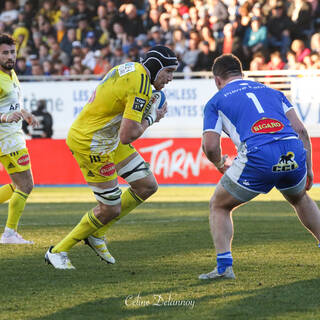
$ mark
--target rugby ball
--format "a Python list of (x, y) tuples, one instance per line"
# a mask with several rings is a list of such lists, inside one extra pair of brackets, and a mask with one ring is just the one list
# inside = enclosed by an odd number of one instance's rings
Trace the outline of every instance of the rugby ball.
[(155, 109), (161, 109), (165, 103), (166, 101), (166, 97), (164, 93), (160, 90), (154, 90), (150, 99), (150, 105), (154, 105), (155, 107)]

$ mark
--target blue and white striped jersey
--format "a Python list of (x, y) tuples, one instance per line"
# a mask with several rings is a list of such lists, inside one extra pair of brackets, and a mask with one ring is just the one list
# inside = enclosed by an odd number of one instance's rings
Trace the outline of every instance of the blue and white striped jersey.
[(223, 131), (231, 138), (235, 145), (239, 148), (240, 144), (245, 144), (248, 151), (255, 147), (290, 136), (298, 136), (292, 128), (289, 121), (285, 115), (287, 111), (293, 107), (284, 95), (279, 91), (270, 88), (257, 82), (239, 79), (230, 82), (212, 97), (205, 106), (204, 115), (204, 126), (203, 131), (213, 131), (219, 134)]

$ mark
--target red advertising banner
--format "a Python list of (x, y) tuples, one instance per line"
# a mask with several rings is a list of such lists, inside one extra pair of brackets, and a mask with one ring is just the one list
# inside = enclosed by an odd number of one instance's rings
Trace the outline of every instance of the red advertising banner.
[[(141, 138), (133, 144), (146, 161), (150, 163), (151, 168), (155, 175), (159, 184), (216, 184), (222, 176), (206, 158), (202, 151), (200, 138), (161, 138), (153, 139)], [(30, 153), (32, 168), (34, 179), (36, 185), (62, 185), (85, 184), (83, 177), (77, 164), (66, 145), (64, 140), (39, 139), (27, 140), (27, 145)], [(311, 138), (313, 149), (313, 166), (315, 178), (314, 183), (320, 183), (320, 138)], [(222, 148), (223, 154), (228, 154), (231, 160), (236, 156), (236, 150), (231, 140), (227, 138), (222, 138)], [(3, 166), (0, 163), (0, 184), (8, 183), (10, 180)], [(123, 179), (120, 183), (124, 183)]]

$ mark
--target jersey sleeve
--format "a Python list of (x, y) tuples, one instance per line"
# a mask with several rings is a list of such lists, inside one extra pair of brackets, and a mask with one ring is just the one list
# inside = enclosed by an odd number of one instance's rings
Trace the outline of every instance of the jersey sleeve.
[(282, 105), (284, 113), (287, 113), (291, 108), (292, 110), (293, 106), (285, 96), (282, 92), (280, 92), (282, 103)]
[(133, 120), (140, 123), (142, 119), (145, 109), (150, 99), (152, 92), (151, 85), (149, 77), (145, 73), (138, 72), (134, 72), (130, 78), (129, 82), (130, 88), (124, 88), (124, 90), (128, 90), (128, 96), (127, 94), (126, 104), (123, 116), (123, 118)]
[(222, 121), (221, 117), (220, 117), (217, 109), (214, 104), (210, 100), (205, 107), (204, 112), (204, 117), (203, 132), (212, 131), (221, 134), (222, 130)]
[(0, 99), (3, 98), (6, 94), (5, 90), (3, 89), (1, 81), (0, 82)]

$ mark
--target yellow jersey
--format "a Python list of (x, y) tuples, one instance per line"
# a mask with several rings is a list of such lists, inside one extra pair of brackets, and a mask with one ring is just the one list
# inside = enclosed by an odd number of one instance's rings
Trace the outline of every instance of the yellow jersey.
[(130, 62), (117, 66), (110, 70), (98, 85), (91, 97), (73, 123), (68, 133), (67, 143), (71, 150), (86, 154), (96, 154), (102, 155), (107, 153), (116, 149), (119, 143), (119, 131), (122, 118), (129, 119), (141, 123), (143, 114), (152, 94), (150, 79), (145, 69), (141, 64), (133, 62)]
[[(4, 72), (0, 70), (0, 113), (4, 113), (8, 114), (20, 110), (22, 105), (22, 97), (20, 84), (18, 79), (14, 70), (11, 70), (11, 76)], [(0, 123), (0, 156), (7, 154), (26, 148), (26, 145), (24, 135), (22, 131), (22, 120), (17, 122), (7, 123)]]

